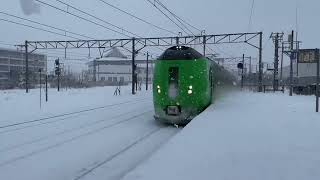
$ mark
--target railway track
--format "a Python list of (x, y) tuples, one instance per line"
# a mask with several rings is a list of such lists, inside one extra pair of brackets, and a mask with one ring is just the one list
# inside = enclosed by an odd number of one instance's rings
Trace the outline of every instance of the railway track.
[(146, 113), (151, 112), (152, 112), (150, 109), (149, 111), (141, 113), (132, 117), (123, 119), (99, 128), (94, 129), (82, 134), (75, 136), (72, 137), (49, 146), (39, 149), (30, 152), (25, 154), (0, 163), (0, 168), (2, 167), (18, 161), (24, 159), (38, 154), (66, 144), (87, 136), (98, 133), (104, 130), (106, 130), (120, 124), (125, 123), (129, 121), (137, 119), (137, 118), (145, 115)]
[[(87, 112), (89, 112), (101, 109), (105, 109), (107, 108), (116, 106), (121, 105), (127, 104), (133, 102), (137, 102), (136, 98), (135, 100), (128, 101), (117, 103), (107, 105), (103, 106), (95, 107), (78, 111), (70, 112), (57, 115), (56, 115), (45, 117), (38, 119), (31, 120), (20, 122), (4, 125), (0, 126), (0, 129), (11, 128), (9, 127), (19, 126), (21, 125), (33, 123), (42, 121), (46, 121), (46, 120), (58, 118), (72, 115), (79, 114)], [(139, 100), (139, 101), (148, 99), (146, 98), (142, 99)], [(68, 119), (67, 117), (66, 119)]]
[[(88, 113), (92, 113), (97, 111), (98, 110), (102, 110), (108, 107), (113, 110), (121, 108), (120, 105), (133, 105), (138, 104), (142, 102), (146, 102), (148, 100), (144, 99), (140, 99), (139, 101), (136, 100), (132, 101), (128, 101), (124, 103), (118, 103), (110, 105), (103, 106), (104, 108), (99, 107), (86, 109), (84, 110), (67, 113), (62, 114), (43, 118), (37, 119), (38, 120), (25, 121), (21, 123), (16, 123), (8, 125), (3, 126), (4, 131), (0, 131), (0, 135), (3, 134), (7, 133), (26, 129), (38, 126), (46, 125), (50, 124), (64, 121), (72, 119), (74, 119), (77, 117), (79, 117)], [(15, 127), (18, 126), (17, 128), (11, 129), (11, 127)], [(32, 124), (30, 125), (24, 126), (22, 125), (27, 125), (25, 124)], [(53, 120), (51, 121), (46, 121), (48, 120)], [(33, 124), (36, 123), (38, 124)], [(21, 126), (23, 127), (18, 127)]]
[[(150, 107), (151, 101), (146, 98), (87, 109), (82, 111), (72, 112), (19, 123), (15, 123), (2, 126), (0, 133), (0, 139), (3, 143), (0, 147), (0, 179), (16, 179), (15, 176), (22, 177), (20, 175), (13, 173), (15, 168), (24, 168), (24, 178), (31, 179), (38, 179), (34, 177), (42, 179), (47, 179), (46, 169), (55, 168), (60, 169), (59, 164), (67, 159), (78, 162), (67, 171), (61, 178), (68, 179), (86, 179), (102, 169), (107, 165), (114, 166), (124, 164), (118, 167), (119, 173), (112, 170), (102, 171), (107, 172), (107, 176), (113, 176), (118, 178), (109, 177), (106, 179), (119, 179), (149, 156), (164, 143), (168, 141), (179, 130), (170, 126), (159, 125), (153, 118), (153, 108)], [(22, 133), (24, 137), (15, 141), (9, 141), (12, 135), (19, 137)], [(29, 166), (30, 162), (34, 165), (41, 164), (41, 167), (38, 166), (37, 170), (32, 170), (36, 167)], [(68, 155), (61, 154), (68, 150), (73, 153)], [(91, 150), (82, 151), (81, 145), (89, 146), (83, 148)], [(52, 129), (46, 132), (46, 128)], [(43, 166), (43, 162), (49, 162)], [(140, 151), (135, 150), (140, 147)]]
[[(137, 111), (135, 110), (128, 112), (117, 115), (111, 117), (98, 120), (84, 124), (83, 125), (72, 128), (67, 129), (47, 136), (45, 136), (28, 141), (23, 143), (7, 147), (0, 149), (0, 153), (2, 153), (14, 150), (15, 149), (17, 149), (27, 145), (30, 145), (41, 142), (42, 141), (47, 140), (54, 137), (70, 133), (86, 128), (102, 123), (113, 120), (113, 119), (121, 117), (125, 115), (127, 115), (127, 113), (133, 113)], [(149, 112), (151, 112), (151, 110), (149, 110), (143, 113), (142, 114)]]
[(107, 163), (120, 156), (124, 153), (129, 150), (133, 147), (135, 146), (146, 139), (155, 134), (161, 130), (161, 127), (154, 129), (149, 132), (146, 133), (146, 134), (124, 147), (122, 149), (115, 153), (111, 155), (110, 155), (105, 159), (99, 163), (98, 163), (94, 166), (88, 169), (84, 172), (82, 173), (78, 176), (73, 179), (74, 180), (78, 180), (82, 179), (89, 174), (93, 172), (93, 171)]

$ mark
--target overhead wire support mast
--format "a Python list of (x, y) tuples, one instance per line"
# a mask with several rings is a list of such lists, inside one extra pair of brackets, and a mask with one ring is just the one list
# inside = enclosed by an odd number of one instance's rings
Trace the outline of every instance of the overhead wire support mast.
[(278, 78), (279, 72), (279, 50), (280, 46), (279, 46), (283, 39), (284, 33), (272, 33), (270, 37), (271, 38), (272, 38), (275, 45), (274, 63), (273, 74), (273, 89), (274, 91), (278, 91), (279, 83), (279, 76)]
[[(127, 49), (132, 49), (131, 53), (135, 53), (141, 50), (146, 47), (161, 46), (168, 47), (166, 46), (185, 45), (203, 45), (203, 43), (208, 44), (214, 44), (237, 43), (244, 43), (249, 45), (255, 48), (259, 49), (259, 61), (260, 65), (259, 67), (262, 67), (262, 32), (258, 32), (254, 33), (241, 33), (227, 34), (205, 35), (194, 36), (168, 37), (162, 37), (140, 38), (134, 38), (134, 48), (129, 46), (133, 42), (133, 38), (121, 39), (92, 40), (51, 41), (27, 41), (26, 46), (30, 47), (30, 53), (36, 50), (53, 49), (63, 49), (92, 48), (104, 48), (121, 47)], [(260, 68), (259, 75), (259, 86), (262, 92), (262, 69)], [(259, 41), (259, 45), (256, 45), (252, 42), (254, 38), (256, 38), (260, 35)], [(28, 53), (28, 47), (26, 49), (26, 53)], [(132, 69), (132, 73), (134, 73), (134, 69)], [(23, 45), (17, 45), (20, 46), (25, 46)], [(132, 84), (134, 87), (134, 82)]]

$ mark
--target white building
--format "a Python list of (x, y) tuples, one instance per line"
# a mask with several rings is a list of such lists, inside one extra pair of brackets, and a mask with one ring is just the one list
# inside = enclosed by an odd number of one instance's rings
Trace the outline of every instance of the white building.
[[(100, 83), (113, 85), (121, 83), (122, 84), (129, 84), (132, 80), (132, 60), (126, 56), (117, 48), (113, 48), (105, 55), (101, 58), (98, 58), (88, 63), (88, 68), (91, 79)], [(145, 81), (146, 71), (146, 60), (136, 60), (138, 77), (138, 81)], [(151, 82), (153, 78), (153, 66), (150, 62), (149, 69), (149, 82)]]
[[(298, 67), (296, 62), (294, 62), (293, 65), (293, 79), (295, 84), (302, 84), (300, 85), (312, 84), (316, 82), (316, 81), (317, 63), (298, 63)], [(283, 78), (284, 80), (288, 80), (290, 76), (290, 66), (286, 66), (284, 67), (283, 68)]]
[[(23, 78), (24, 80), (25, 70), (25, 53), (17, 50), (0, 48), (0, 88), (3, 87), (13, 87), (17, 86), (19, 82), (21, 82)], [(29, 81), (31, 84), (37, 82), (38, 82), (38, 72), (40, 68), (42, 72), (46, 71), (47, 60), (47, 56), (41, 54), (37, 54), (33, 53), (29, 55), (29, 64)]]

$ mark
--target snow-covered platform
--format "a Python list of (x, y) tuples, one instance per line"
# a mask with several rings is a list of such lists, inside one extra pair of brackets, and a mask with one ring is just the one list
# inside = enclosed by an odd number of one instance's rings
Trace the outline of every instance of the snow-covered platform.
[(296, 96), (290, 97), (286, 94), (279, 93), (275, 94), (271, 93), (266, 94), (249, 92), (233, 92), (226, 94), (195, 119), (148, 160), (125, 176), (124, 180), (162, 180), (166, 179), (179, 180), (211, 179), (228, 180), (283, 180), (320, 179), (320, 114), (315, 113), (315, 96)]

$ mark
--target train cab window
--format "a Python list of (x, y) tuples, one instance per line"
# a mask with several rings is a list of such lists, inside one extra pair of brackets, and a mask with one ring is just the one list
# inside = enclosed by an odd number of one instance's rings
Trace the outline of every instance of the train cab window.
[(179, 68), (177, 67), (170, 67), (169, 70), (169, 97), (172, 98), (176, 98), (178, 96), (179, 82)]

